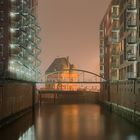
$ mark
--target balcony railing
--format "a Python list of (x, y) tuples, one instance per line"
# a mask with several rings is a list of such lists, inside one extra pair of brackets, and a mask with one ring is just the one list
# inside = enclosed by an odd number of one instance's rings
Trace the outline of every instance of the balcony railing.
[(127, 21), (127, 26), (129, 27), (133, 27), (137, 26), (137, 20), (135, 19), (131, 20), (133, 19)]
[(136, 2), (128, 2), (128, 10), (132, 10), (137, 8), (137, 6)]
[(136, 57), (136, 53), (128, 53), (127, 56), (128, 61), (135, 61), (137, 56)]
[(127, 43), (130, 44), (135, 44), (137, 41), (136, 36), (134, 37), (128, 37), (127, 39)]
[(104, 65), (104, 61), (100, 61), (100, 65)]
[(112, 43), (119, 43), (119, 38), (112, 38)]
[(112, 63), (112, 68), (116, 69), (116, 67), (117, 69), (119, 65), (116, 63)]
[(119, 26), (112, 26), (112, 31), (117, 32), (119, 32)]
[(112, 14), (112, 18), (115, 19), (119, 19), (119, 14), (113, 13)]
[(137, 75), (136, 72), (127, 72), (127, 77), (129, 80), (134, 79), (136, 79)]
[(100, 70), (100, 74), (103, 75), (104, 75), (104, 70)]

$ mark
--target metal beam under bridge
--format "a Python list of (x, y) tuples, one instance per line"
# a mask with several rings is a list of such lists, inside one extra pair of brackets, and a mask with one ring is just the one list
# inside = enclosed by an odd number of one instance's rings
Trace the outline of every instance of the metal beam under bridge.
[(37, 82), (38, 84), (42, 84), (40, 83), (44, 84), (42, 83), (47, 84), (45, 83), (50, 84), (56, 84), (54, 83), (58, 84), (62, 84), (60, 83), (65, 84), (94, 84), (107, 83), (107, 81), (99, 82), (62, 82), (64, 81), (60, 82), (56, 81), (58, 82)]

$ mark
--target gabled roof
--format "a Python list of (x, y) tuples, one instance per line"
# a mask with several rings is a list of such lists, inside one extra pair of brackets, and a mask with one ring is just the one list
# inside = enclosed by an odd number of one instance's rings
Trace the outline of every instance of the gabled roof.
[(71, 64), (70, 65), (69, 58), (67, 57), (62, 57), (60, 58), (56, 58), (48, 68), (45, 73), (48, 73), (56, 71), (60, 71), (64, 69), (69, 69)]

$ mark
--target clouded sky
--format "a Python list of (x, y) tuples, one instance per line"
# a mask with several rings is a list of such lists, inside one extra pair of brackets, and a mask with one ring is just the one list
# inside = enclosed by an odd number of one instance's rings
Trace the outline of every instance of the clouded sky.
[(71, 63), (75, 64), (78, 68), (91, 71), (97, 73), (99, 69), (99, 26), (101, 19), (102, 19), (105, 12), (110, 1), (111, 0), (38, 0), (39, 2), (38, 12), (39, 12), (38, 16), (40, 25), (42, 30), (41, 31), (40, 36), (42, 39), (40, 46), (42, 48), (42, 52), (40, 56), (40, 58), (42, 62), (41, 69), (43, 73), (48, 67), (56, 57), (69, 56), (70, 58)]

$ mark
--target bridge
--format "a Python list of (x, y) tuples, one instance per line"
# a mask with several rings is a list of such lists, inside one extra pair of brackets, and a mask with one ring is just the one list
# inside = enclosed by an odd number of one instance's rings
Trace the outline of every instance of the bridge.
[[(45, 77), (45, 81), (40, 81), (36, 84), (41, 86), (41, 84), (45, 86), (39, 89), (39, 93), (49, 93), (57, 92), (57, 93), (61, 92), (65, 92), (65, 93), (70, 91), (71, 92), (87, 91), (87, 86), (88, 87), (91, 87), (88, 90), (88, 91), (92, 91), (94, 88), (94, 86), (98, 87), (99, 90), (99, 84), (103, 83), (107, 83), (107, 79), (106, 81), (102, 76), (92, 72), (86, 70), (76, 69), (64, 69), (60, 71), (53, 71), (45, 74), (47, 75), (43, 76)], [(69, 88), (66, 88), (67, 87)], [(76, 88), (73, 88), (74, 87)]]
[[(100, 83), (108, 81), (105, 78), (100, 75), (96, 74), (96, 73), (85, 70), (79, 69), (64, 69), (60, 71), (54, 71), (47, 73), (46, 74), (46, 81), (49, 82), (53, 82), (57, 83), (55, 82), (59, 83), (57, 82), (62, 83), (75, 83), (73, 82), (78, 83)], [(60, 76), (63, 72), (64, 74), (64, 72), (70, 75), (65, 79), (60, 78)], [(73, 77), (71, 78), (70, 74), (72, 73), (77, 73), (78, 75), (78, 79), (73, 79)], [(56, 75), (57, 73), (57, 79), (53, 79), (52, 76), (50, 79), (50, 75), (51, 76), (55, 74)]]

